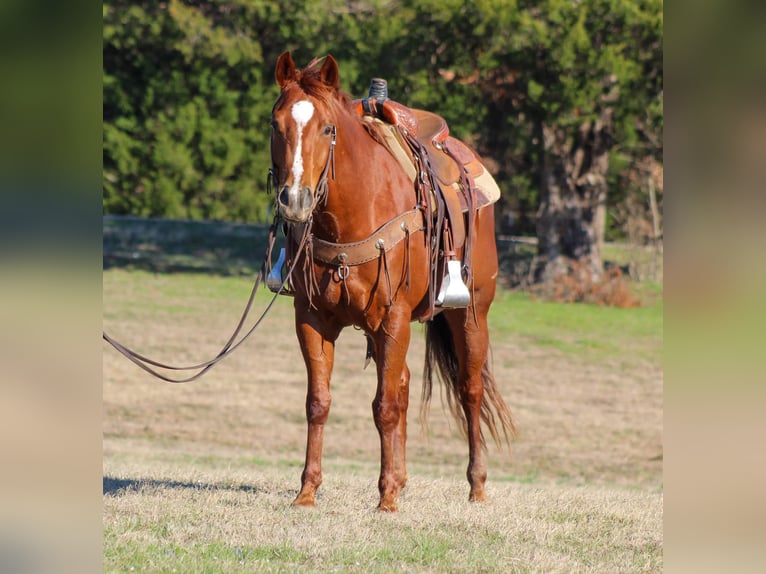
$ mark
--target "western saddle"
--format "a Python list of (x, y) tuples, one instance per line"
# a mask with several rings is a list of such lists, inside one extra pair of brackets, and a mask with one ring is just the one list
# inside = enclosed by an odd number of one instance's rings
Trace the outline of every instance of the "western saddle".
[[(473, 228), (477, 209), (492, 202), (477, 189), (476, 179), (487, 172), (477, 156), (467, 145), (450, 136), (447, 122), (443, 117), (428, 111), (410, 108), (388, 98), (385, 79), (374, 78), (371, 83), (368, 97), (354, 101), (354, 107), (359, 116), (375, 118), (397, 129), (400, 142), (412, 153), (408, 159), (411, 165), (402, 165), (407, 169), (415, 168), (415, 183), (418, 190), (418, 202), (427, 214), (425, 218), (426, 233), (430, 240), (432, 277), (431, 286), (432, 307), (467, 307), (472, 299), (466, 282), (472, 287), (472, 250)], [(457, 260), (457, 250), (463, 248), (462, 262)], [(404, 156), (391, 149), (397, 159)], [(435, 289), (441, 285), (437, 296)]]

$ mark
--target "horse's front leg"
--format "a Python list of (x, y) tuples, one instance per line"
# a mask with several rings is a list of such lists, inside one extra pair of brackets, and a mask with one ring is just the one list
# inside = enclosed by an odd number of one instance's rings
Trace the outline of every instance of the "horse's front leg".
[(301, 489), (293, 504), (297, 506), (310, 507), (315, 506), (315, 495), (322, 481), (322, 469), (321, 464), (324, 426), (328, 418), (331, 404), (330, 381), (334, 358), (335, 341), (338, 332), (328, 334), (327, 329), (321, 329), (312, 319), (306, 320), (302, 319), (300, 314), (296, 314), (296, 330), (307, 370), (307, 378), (306, 415), (308, 426), (305, 462), (301, 480)]
[(378, 509), (382, 511), (396, 511), (398, 497), (406, 482), (407, 476), (405, 460), (406, 422), (409, 387), (409, 371), (405, 362), (410, 336), (409, 315), (399, 317), (389, 317), (375, 336), (378, 383), (377, 393), (372, 405), (374, 420), (380, 436), (381, 448), (381, 471), (379, 481), (380, 500)]

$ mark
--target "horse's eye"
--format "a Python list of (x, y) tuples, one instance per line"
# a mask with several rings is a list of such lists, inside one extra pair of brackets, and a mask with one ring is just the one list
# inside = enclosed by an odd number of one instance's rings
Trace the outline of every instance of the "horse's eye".
[(277, 131), (278, 129), (278, 125), (275, 119), (272, 118), (270, 122), (270, 125), (273, 130)]
[(333, 126), (331, 125), (327, 125), (324, 129), (324, 135), (329, 135), (331, 134), (333, 130)]

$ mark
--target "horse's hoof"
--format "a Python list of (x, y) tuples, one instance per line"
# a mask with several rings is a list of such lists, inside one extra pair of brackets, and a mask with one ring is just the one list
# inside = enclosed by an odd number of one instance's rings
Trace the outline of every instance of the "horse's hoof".
[(292, 504), (294, 507), (311, 509), (316, 508), (316, 504), (314, 498), (310, 496), (303, 496), (299, 495), (293, 502)]
[(469, 496), (469, 501), (472, 502), (486, 502), (487, 500), (487, 496), (485, 492), (481, 491), (482, 492), (472, 493)]
[(378, 512), (398, 512), (398, 508), (396, 502), (385, 502), (381, 502), (377, 508)]

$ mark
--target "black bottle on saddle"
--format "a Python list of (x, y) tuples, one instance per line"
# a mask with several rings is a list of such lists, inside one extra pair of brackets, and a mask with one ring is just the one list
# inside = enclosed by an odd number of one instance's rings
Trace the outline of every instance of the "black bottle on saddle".
[(365, 114), (382, 119), (382, 105), (388, 98), (387, 83), (385, 79), (379, 78), (373, 78), (371, 81), (367, 98), (362, 100), (362, 106)]
[(373, 78), (370, 85), (369, 89), (368, 98), (375, 98), (379, 103), (385, 101), (388, 97), (387, 80), (380, 78)]

